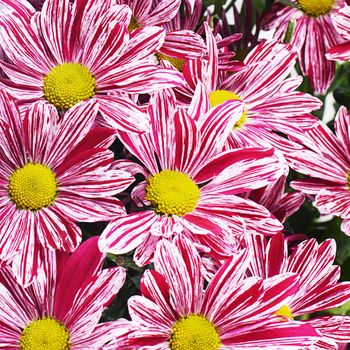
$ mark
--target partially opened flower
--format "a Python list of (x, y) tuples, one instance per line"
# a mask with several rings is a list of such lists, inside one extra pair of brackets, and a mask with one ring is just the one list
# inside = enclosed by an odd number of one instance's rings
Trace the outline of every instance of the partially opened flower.
[(245, 232), (261, 232), (269, 235), (278, 231), (283, 227), (265, 208), (236, 195), (265, 185), (279, 177), (285, 170), (284, 162), (272, 154), (274, 149), (246, 148), (223, 151), (222, 148), (235, 122), (242, 113), (241, 101), (228, 101), (202, 115), (202, 101), (198, 93), (187, 112), (176, 105), (176, 101), (171, 91), (165, 91), (154, 96), (149, 105), (149, 112), (151, 120), (151, 133), (140, 135), (120, 132), (119, 137), (132, 154), (136, 156), (143, 165), (121, 160), (118, 165), (133, 172), (142, 174), (145, 178), (133, 191), (132, 197), (145, 209), (111, 221), (103, 233), (99, 243), (102, 250), (118, 254), (122, 254), (137, 248), (134, 257), (137, 263), (142, 265), (149, 262), (159, 239), (168, 239), (182, 231), (215, 256), (231, 256), (236, 237)]
[(147, 116), (130, 99), (120, 97), (115, 93), (145, 93), (182, 83), (182, 75), (174, 69), (160, 69), (152, 57), (163, 43), (165, 34), (164, 30), (158, 27), (148, 27), (129, 33), (128, 28), (131, 16), (131, 9), (124, 5), (116, 5), (114, 1), (94, 0), (84, 1), (76, 0), (73, 4), (68, 0), (46, 0), (40, 12), (36, 12), (27, 1), (4, 0), (0, 18), (0, 42), (10, 63), (1, 62), (1, 66), (10, 80), (3, 79), (2, 83), (8, 91), (23, 103), (27, 103), (41, 99), (53, 104), (57, 109), (65, 111), (82, 100), (98, 100), (99, 110), (108, 123), (116, 129), (141, 132), (148, 129)]
[(97, 245), (97, 238), (95, 237), (84, 242), (71, 256), (62, 252), (46, 251), (36, 279), (31, 286), (24, 288), (18, 284), (11, 270), (7, 266), (0, 271), (0, 348), (7, 349), (36, 350), (100, 350), (102, 346), (111, 340), (128, 332), (127, 322), (123, 320), (111, 322), (99, 323), (102, 313), (119, 291), (125, 280), (125, 270), (119, 267), (102, 270), (104, 256), (99, 251)]
[(304, 145), (304, 149), (299, 150), (286, 155), (291, 167), (297, 171), (308, 176), (304, 179), (298, 180), (291, 182), (292, 187), (307, 194), (315, 196), (315, 204), (321, 210), (326, 213), (336, 215), (344, 219), (341, 228), (348, 235), (350, 235), (350, 187), (349, 183), (350, 175), (350, 135), (349, 128), (350, 116), (345, 107), (341, 107), (339, 110), (335, 119), (335, 134), (323, 123), (320, 120), (312, 129), (306, 129), (294, 139)]
[[(166, 241), (159, 242), (154, 260), (155, 271), (147, 270), (141, 281), (141, 296), (132, 296), (128, 303), (130, 316), (138, 328), (129, 335), (130, 344), (139, 350), (154, 349), (188, 350), (259, 349), (303, 349), (317, 340), (317, 333), (307, 325), (290, 321), (284, 322), (272, 317), (273, 312), (281, 306), (298, 285), (296, 275), (286, 274), (263, 281), (255, 277), (244, 279), (248, 259), (247, 253), (243, 252), (236, 257), (228, 259), (205, 289), (200, 255), (188, 240), (178, 235), (173, 243)], [(269, 293), (264, 292), (268, 287)]]
[[(276, 310), (276, 315), (292, 319), (298, 316), (309, 314), (339, 306), (350, 300), (350, 282), (338, 282), (340, 275), (340, 266), (333, 265), (336, 252), (335, 240), (327, 240), (318, 245), (315, 239), (306, 240), (299, 244), (292, 254), (288, 256), (287, 239), (279, 234), (272, 237), (268, 243), (262, 236), (252, 235), (248, 237), (247, 244), (253, 253), (252, 259), (249, 268), (250, 275), (264, 278), (268, 278), (289, 272), (298, 274), (300, 281), (299, 286), (291, 295), (287, 304)], [(313, 318), (303, 321), (316, 329), (324, 337), (323, 342), (328, 343), (329, 349), (337, 349), (336, 342), (350, 343), (350, 316), (325, 316)]]
[(333, 80), (335, 73), (335, 63), (326, 59), (326, 54), (331, 47), (341, 44), (344, 40), (337, 31), (331, 17), (332, 13), (345, 4), (345, 0), (292, 0), (295, 6), (289, 6), (283, 5), (277, 1), (272, 8), (270, 13), (266, 17), (263, 26), (267, 29), (276, 29), (274, 37), (280, 40), (284, 40), (290, 21), (294, 27), (294, 30), (290, 42), (294, 50), (298, 55), (298, 59), (303, 75), (308, 77), (316, 94), (324, 94), (327, 90)]
[(242, 147), (261, 145), (265, 147), (271, 145), (287, 152), (297, 146), (280, 134), (291, 135), (303, 125), (311, 125), (315, 122), (307, 114), (321, 107), (321, 101), (310, 95), (296, 90), (302, 81), (302, 77), (288, 77), (292, 70), (296, 60), (296, 56), (292, 51), (291, 46), (273, 41), (264, 41), (253, 49), (244, 60), (244, 68), (233, 74), (229, 71), (219, 70), (219, 53), (216, 41), (209, 27), (205, 23), (208, 52), (207, 59), (190, 60), (184, 65), (183, 73), (188, 85), (176, 88), (175, 90), (182, 101), (188, 103), (192, 97), (199, 82), (203, 82), (206, 92), (203, 97), (203, 110), (208, 104), (213, 107), (230, 100), (242, 101), (244, 108), (242, 115), (236, 123), (228, 140), (231, 145)]
[(43, 248), (73, 251), (81, 241), (81, 231), (75, 223), (79, 221), (92, 222), (109, 220), (124, 213), (124, 208), (120, 201), (112, 197), (129, 186), (134, 179), (129, 172), (109, 169), (114, 157), (113, 152), (106, 149), (111, 141), (110, 129), (97, 128), (89, 132), (97, 113), (96, 102), (92, 101), (71, 108), (60, 121), (57, 111), (53, 106), (40, 102), (34, 103), (22, 117), (13, 98), (4, 91), (0, 91), (0, 257), (4, 261), (12, 261), (14, 273), (20, 282), (28, 285), (37, 271)]

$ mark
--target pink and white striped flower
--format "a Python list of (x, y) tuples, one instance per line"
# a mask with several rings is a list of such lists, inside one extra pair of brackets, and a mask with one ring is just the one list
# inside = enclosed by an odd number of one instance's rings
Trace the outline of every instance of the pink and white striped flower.
[(110, 169), (114, 157), (113, 152), (106, 149), (114, 139), (110, 129), (96, 128), (89, 132), (97, 113), (96, 102), (91, 101), (72, 107), (60, 121), (56, 108), (40, 101), (32, 104), (24, 115), (20, 115), (13, 98), (4, 91), (0, 91), (0, 234), (0, 261), (12, 261), (14, 273), (21, 283), (28, 285), (36, 274), (44, 248), (73, 251), (81, 241), (81, 232), (75, 222), (84, 222), (106, 221), (125, 213), (122, 203), (112, 196), (126, 189), (134, 180), (129, 172)]
[(347, 41), (337, 46), (331, 48), (327, 54), (327, 58), (334, 60), (341, 60), (350, 61), (350, 27), (349, 23), (350, 15), (350, 6), (345, 6), (334, 11), (331, 16), (334, 25), (339, 34)]
[(290, 141), (275, 133), (275, 131), (291, 136), (296, 131), (300, 130), (300, 125), (311, 125), (315, 122), (307, 114), (321, 107), (321, 101), (310, 95), (296, 90), (302, 81), (302, 77), (288, 77), (296, 61), (296, 57), (290, 45), (280, 44), (275, 41), (265, 41), (254, 48), (248, 55), (244, 61), (244, 67), (233, 75), (231, 71), (219, 71), (219, 55), (216, 41), (209, 27), (205, 23), (208, 52), (208, 59), (189, 60), (184, 66), (183, 73), (188, 85), (176, 88), (177, 93), (182, 101), (188, 103), (192, 97), (199, 82), (203, 82), (205, 89), (202, 97), (204, 111), (207, 105), (213, 107), (229, 100), (241, 100), (245, 109), (236, 124), (228, 140), (229, 144), (234, 147), (251, 146), (259, 145), (265, 147), (273, 146), (286, 152), (299, 147)]
[(323, 212), (336, 215), (344, 219), (341, 226), (342, 231), (350, 236), (350, 187), (349, 183), (350, 173), (350, 133), (349, 128), (350, 116), (345, 107), (341, 107), (339, 110), (335, 119), (335, 134), (322, 122), (318, 121), (316, 126), (310, 129), (306, 129), (294, 139), (304, 145), (304, 149), (299, 150), (286, 155), (291, 167), (301, 173), (309, 176), (308, 178), (291, 182), (291, 186), (296, 189), (310, 195), (315, 195), (315, 204)]
[(143, 166), (133, 162), (120, 161), (118, 166), (134, 173), (141, 173), (145, 179), (134, 189), (132, 197), (145, 209), (111, 221), (100, 238), (100, 246), (101, 250), (119, 254), (123, 254), (136, 248), (134, 259), (140, 266), (150, 262), (157, 242), (163, 238), (168, 239), (183, 231), (194, 241), (215, 256), (230, 256), (235, 245), (235, 236), (248, 232), (261, 232), (269, 235), (281, 230), (282, 226), (264, 207), (236, 195), (266, 185), (279, 177), (285, 172), (284, 162), (272, 154), (274, 149), (246, 148), (223, 151), (222, 148), (234, 124), (242, 113), (242, 105), (240, 101), (229, 101), (202, 114), (202, 99), (195, 98), (187, 111), (178, 107), (172, 92), (168, 90), (155, 95), (151, 101), (148, 110), (151, 121), (151, 133), (140, 135), (119, 132), (119, 137), (129, 151), (139, 159)]
[(303, 75), (309, 78), (314, 91), (320, 95), (325, 94), (333, 79), (335, 74), (335, 63), (326, 59), (326, 54), (331, 47), (341, 44), (344, 40), (337, 31), (331, 17), (337, 9), (345, 4), (345, 0), (292, 0), (296, 7), (286, 6), (276, 1), (270, 12), (266, 17), (262, 24), (265, 29), (275, 29), (274, 37), (279, 40), (283, 40), (285, 38), (289, 23), (294, 23), (294, 30), (290, 42), (294, 50), (298, 55), (298, 59)]
[(1, 80), (2, 84), (11, 94), (25, 104), (37, 100), (45, 100), (54, 105), (59, 110), (65, 111), (80, 101), (95, 100), (99, 101), (99, 111), (109, 124), (115, 128), (132, 132), (140, 132), (148, 129), (148, 119), (138, 106), (121, 94), (147, 93), (176, 85), (182, 84), (183, 77), (177, 70), (159, 67), (152, 57), (164, 42), (165, 31), (158, 27), (144, 27), (129, 34), (128, 27), (131, 17), (131, 9), (124, 5), (117, 5), (114, 1), (96, 0), (83, 1), (77, 0), (73, 4), (68, 0), (46, 0), (41, 11), (36, 13), (33, 7), (25, 0), (1, 0), (4, 7), (0, 15), (0, 42), (10, 63), (0, 62), (2, 68), (9, 79)]
[(140, 287), (142, 295), (130, 297), (128, 304), (130, 316), (138, 328), (129, 335), (130, 344), (139, 350), (154, 349), (188, 350), (259, 349), (300, 349), (312, 344), (319, 335), (309, 326), (296, 321), (284, 322), (272, 317), (273, 312), (283, 304), (299, 285), (295, 274), (286, 274), (263, 281), (259, 278), (253, 277), (246, 279), (244, 276), (249, 258), (245, 252), (226, 261), (205, 289), (201, 259), (195, 248), (188, 240), (178, 236), (173, 243), (166, 241), (159, 242), (154, 260), (155, 271), (147, 270), (143, 276)]
[[(254, 254), (248, 268), (250, 275), (264, 278), (269, 278), (287, 273), (296, 273), (299, 277), (299, 287), (290, 296), (288, 302), (279, 309), (275, 310), (277, 315), (292, 319), (305, 314), (309, 314), (339, 306), (350, 300), (350, 282), (338, 282), (340, 275), (340, 269), (338, 265), (333, 265), (336, 252), (336, 245), (334, 240), (329, 239), (318, 245), (315, 239), (306, 240), (299, 244), (289, 257), (287, 239), (281, 234), (276, 234), (267, 242), (264, 237), (252, 235), (247, 238), (247, 245)], [(350, 316), (324, 316), (302, 321), (313, 327), (324, 337), (323, 342), (328, 344), (328, 349), (338, 349), (336, 342), (343, 343), (350, 342)]]
[(128, 332), (127, 322), (123, 320), (102, 323), (98, 323), (103, 311), (118, 293), (125, 280), (125, 269), (118, 267), (101, 270), (105, 257), (99, 251), (97, 245), (97, 236), (86, 241), (70, 256), (66, 253), (55, 251), (46, 251), (36, 279), (29, 287), (25, 288), (18, 284), (11, 270), (7, 267), (0, 270), (0, 348), (6, 349), (37, 350), (55, 349), (100, 350), (104, 344), (117, 337), (121, 337)]

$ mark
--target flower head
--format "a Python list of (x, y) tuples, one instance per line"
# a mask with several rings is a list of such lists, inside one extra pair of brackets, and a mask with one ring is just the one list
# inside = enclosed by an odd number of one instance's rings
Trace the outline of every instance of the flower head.
[(257, 228), (266, 234), (271, 234), (282, 229), (281, 225), (265, 208), (236, 195), (266, 185), (278, 177), (286, 170), (283, 161), (273, 155), (273, 149), (246, 148), (223, 151), (223, 146), (234, 124), (242, 115), (242, 105), (240, 101), (229, 101), (202, 114), (203, 101), (199, 92), (189, 108), (188, 112), (176, 105), (176, 100), (171, 91), (165, 91), (154, 96), (149, 105), (152, 132), (139, 136), (134, 136), (129, 133), (119, 133), (120, 138), (133, 155), (139, 159), (143, 166), (127, 161), (120, 160), (117, 166), (143, 174), (145, 178), (133, 191), (132, 196), (143, 209), (110, 222), (100, 238), (100, 248), (119, 255), (137, 248), (134, 257), (138, 264), (144, 265), (149, 262), (153, 255), (157, 241), (164, 238), (169, 239), (183, 230), (192, 240), (215, 256), (231, 256), (236, 238), (246, 231), (255, 232)]
[(34, 350), (42, 350), (99, 349), (111, 340), (128, 332), (127, 323), (123, 320), (98, 324), (103, 311), (117, 294), (125, 281), (125, 270), (119, 267), (102, 270), (104, 257), (99, 251), (97, 245), (97, 237), (85, 241), (71, 256), (66, 253), (47, 250), (43, 259), (36, 278), (30, 287), (25, 288), (18, 284), (11, 270), (7, 266), (0, 271), (0, 327), (1, 347), (9, 349)]
[(90, 0), (85, 2), (64, 0), (46, 0), (40, 12), (35, 13), (34, 8), (26, 1), (10, 1), (4, 0), (0, 18), (0, 43), (9, 61), (0, 64), (8, 79), (2, 79), (1, 84), (19, 100), (26, 104), (36, 100), (44, 100), (53, 105), (60, 111), (65, 111), (82, 101), (95, 100), (99, 102), (99, 110), (106, 122), (114, 128), (134, 132), (146, 131), (148, 127), (147, 115), (142, 112), (140, 108), (129, 99), (117, 94), (136, 93), (145, 93), (182, 83), (182, 75), (174, 69), (158, 67), (152, 57), (164, 42), (165, 31), (158, 27), (146, 27), (129, 34), (128, 27), (131, 16), (131, 9), (125, 5), (118, 5), (102, 0)]
[[(284, 274), (277, 278), (268, 279), (264, 281), (254, 277), (245, 279), (244, 274), (249, 260), (245, 251), (234, 258), (230, 258), (220, 269), (205, 289), (204, 286), (203, 269), (199, 254), (191, 243), (181, 236), (177, 236), (173, 243), (166, 241), (159, 242), (154, 260), (155, 271), (147, 270), (141, 281), (141, 296), (134, 296), (129, 299), (129, 312), (136, 329), (128, 335), (130, 344), (141, 350), (156, 346), (173, 350), (217, 350), (225, 348), (230, 349), (255, 349), (259, 348), (280, 349), (284, 346), (290, 349), (298, 349), (311, 343), (317, 339), (317, 334), (311, 327), (298, 323), (281, 321), (272, 317), (274, 308), (279, 308), (296, 287), (298, 283), (294, 274)], [(265, 289), (271, 291), (265, 294)]]
[(303, 75), (309, 78), (314, 91), (318, 94), (324, 94), (330, 85), (335, 75), (335, 63), (327, 60), (326, 54), (331, 47), (341, 44), (345, 40), (338, 33), (330, 16), (341, 6), (345, 4), (345, 0), (292, 0), (296, 7), (286, 6), (276, 2), (269, 13), (266, 17), (263, 26), (267, 29), (276, 29), (274, 36), (276, 39), (283, 40), (286, 34), (290, 22), (294, 23), (294, 30), (290, 42), (294, 50), (298, 55), (298, 59)]
[(1, 165), (0, 178), (0, 214), (1, 222), (0, 259), (4, 261), (13, 261), (14, 272), (19, 281), (25, 285), (29, 284), (35, 275), (40, 264), (40, 257), (44, 248), (74, 251), (81, 239), (81, 232), (75, 222), (82, 221), (92, 222), (107, 220), (124, 213), (123, 205), (112, 196), (128, 187), (135, 180), (128, 172), (110, 169), (114, 156), (112, 152), (106, 149), (116, 136), (110, 129), (97, 127), (91, 130), (97, 111), (96, 102), (92, 101), (72, 107), (60, 120), (56, 108), (42, 102), (38, 102), (29, 107), (24, 115), (21, 115), (13, 98), (4, 91), (0, 91), (0, 141), (1, 145), (0, 160)]

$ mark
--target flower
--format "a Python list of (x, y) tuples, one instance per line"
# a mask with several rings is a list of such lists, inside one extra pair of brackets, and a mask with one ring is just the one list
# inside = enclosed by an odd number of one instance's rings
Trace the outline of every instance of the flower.
[(158, 89), (182, 84), (182, 75), (174, 69), (161, 69), (153, 59), (153, 55), (163, 43), (165, 34), (164, 30), (158, 27), (146, 27), (130, 33), (127, 28), (131, 17), (131, 9), (124, 5), (116, 5), (104, 0), (76, 1), (72, 4), (67, 0), (46, 0), (41, 11), (36, 13), (28, 2), (4, 0), (4, 7), (0, 16), (0, 43), (11, 63), (1, 62), (1, 67), (10, 79), (2, 80), (3, 87), (25, 104), (37, 100), (45, 100), (53, 105), (59, 110), (65, 111), (81, 101), (94, 100), (99, 101), (99, 110), (106, 122), (114, 128), (134, 132), (141, 132), (148, 129), (147, 115), (142, 112), (140, 108), (129, 99), (118, 94), (151, 92)]
[(333, 79), (335, 74), (335, 63), (326, 59), (326, 53), (332, 47), (340, 44), (345, 40), (338, 34), (330, 16), (341, 6), (345, 4), (345, 0), (293, 0), (294, 6), (285, 6), (279, 3), (275, 3), (270, 12), (266, 17), (262, 24), (265, 29), (276, 29), (274, 37), (280, 40), (284, 39), (290, 22), (294, 24), (294, 30), (290, 42), (294, 50), (298, 55), (299, 64), (303, 75), (309, 77), (313, 90), (318, 94), (325, 94)]
[(309, 195), (315, 196), (315, 203), (318, 208), (326, 213), (336, 215), (344, 219), (341, 226), (342, 231), (350, 236), (350, 194), (349, 185), (350, 163), (350, 155), (349, 151), (350, 139), (348, 126), (350, 121), (350, 116), (345, 107), (341, 107), (339, 110), (335, 119), (335, 134), (323, 123), (320, 120), (312, 129), (306, 129), (294, 138), (297, 141), (305, 146), (303, 149), (289, 153), (286, 157), (291, 167), (295, 170), (310, 177), (291, 182), (292, 187)]
[[(129, 334), (130, 344), (139, 350), (152, 349), (191, 350), (248, 349), (283, 349), (301, 349), (317, 340), (317, 333), (310, 327), (298, 322), (287, 322), (272, 318), (273, 311), (280, 307), (297, 286), (297, 277), (292, 274), (281, 275), (277, 278), (262, 280), (255, 277), (244, 279), (248, 259), (246, 251), (227, 260), (205, 289), (200, 256), (192, 244), (185, 238), (177, 236), (173, 243), (166, 241), (159, 241), (154, 261), (155, 270), (148, 270), (144, 273), (140, 286), (142, 295), (131, 297), (128, 302), (130, 317), (139, 328)], [(269, 293), (264, 292), (268, 289)]]
[(116, 254), (123, 254), (136, 248), (134, 259), (140, 266), (149, 263), (159, 239), (168, 239), (183, 231), (194, 241), (215, 256), (230, 256), (235, 245), (235, 238), (246, 231), (272, 234), (281, 229), (282, 225), (263, 207), (236, 195), (265, 185), (279, 177), (285, 171), (284, 162), (272, 154), (274, 149), (246, 148), (223, 151), (222, 148), (235, 122), (242, 113), (241, 101), (229, 101), (202, 114), (203, 102), (198, 93), (187, 112), (177, 106), (172, 92), (168, 90), (156, 94), (150, 103), (148, 109), (151, 120), (151, 132), (139, 136), (120, 132), (118, 136), (131, 153), (139, 159), (143, 166), (131, 161), (120, 160), (118, 164), (121, 169), (126, 169), (133, 173), (140, 173), (146, 178), (133, 190), (132, 197), (145, 209), (112, 220), (101, 235), (99, 244), (101, 249)]
[[(340, 267), (333, 265), (336, 252), (336, 245), (334, 240), (329, 239), (318, 245), (315, 239), (306, 240), (299, 244), (289, 257), (287, 239), (281, 234), (272, 236), (268, 243), (262, 236), (248, 236), (247, 245), (252, 251), (252, 258), (248, 270), (252, 276), (257, 276), (265, 279), (285, 273), (296, 273), (299, 277), (299, 287), (291, 294), (287, 304), (276, 310), (276, 315), (292, 319), (299, 316), (340, 306), (350, 299), (350, 282), (338, 282), (340, 275)], [(316, 329), (323, 337), (322, 341), (328, 343), (329, 349), (337, 349), (336, 341), (344, 343), (350, 342), (350, 316), (322, 316), (303, 321)]]
[[(192, 97), (199, 82), (203, 82), (205, 89), (203, 93), (203, 106), (209, 105), (213, 107), (229, 100), (235, 100), (242, 101), (244, 108), (242, 115), (236, 123), (228, 140), (230, 147), (257, 146), (270, 147), (271, 145), (285, 152), (289, 152), (299, 146), (279, 134), (292, 135), (304, 125), (313, 125), (314, 119), (306, 114), (319, 108), (322, 104), (320, 100), (308, 94), (296, 90), (302, 80), (300, 76), (288, 78), (297, 58), (290, 45), (280, 44), (275, 41), (264, 41), (254, 48), (245, 59), (243, 68), (233, 74), (229, 71), (219, 70), (219, 55), (216, 41), (211, 32), (210, 28), (205, 23), (208, 51), (208, 60), (201, 59), (188, 61), (184, 66), (183, 73), (188, 85), (175, 89), (181, 101), (187, 104)], [(277, 130), (280, 134), (275, 133)]]
[(92, 349), (98, 350), (105, 344), (116, 337), (127, 333), (127, 323), (123, 320), (112, 322), (98, 323), (103, 311), (114, 298), (124, 283), (126, 274), (124, 269), (120, 267), (111, 268), (102, 270), (102, 265), (105, 257), (99, 251), (97, 245), (97, 236), (84, 242), (71, 256), (63, 252), (46, 251), (36, 279), (29, 287), (25, 288), (18, 284), (11, 270), (7, 267), (0, 270), (0, 327), (1, 347), (8, 349), (34, 350)]
[(30, 106), (25, 114), (21, 116), (13, 98), (5, 92), (0, 90), (0, 142), (1, 146), (0, 157), (0, 237), (0, 261), (12, 261), (14, 273), (21, 283), (28, 285), (36, 274), (40, 263), (40, 258), (44, 248), (74, 251), (81, 239), (81, 231), (75, 223), (79, 221), (92, 222), (109, 220), (124, 213), (124, 209), (120, 201), (111, 197), (128, 187), (134, 180), (130, 173), (110, 169), (114, 154), (105, 148), (114, 140), (109, 129), (96, 128), (89, 132), (97, 112), (96, 102), (90, 101), (73, 107), (59, 120), (57, 111), (53, 106), (39, 101)]

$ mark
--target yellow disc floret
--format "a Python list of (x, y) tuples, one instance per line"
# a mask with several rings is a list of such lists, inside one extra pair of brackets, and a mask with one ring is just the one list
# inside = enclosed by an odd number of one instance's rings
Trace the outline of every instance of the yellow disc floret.
[(288, 318), (292, 320), (294, 319), (294, 315), (293, 315), (291, 310), (289, 306), (288, 305), (284, 305), (274, 314), (278, 316), (283, 316)]
[(140, 28), (141, 26), (138, 21), (137, 18), (133, 17), (132, 16), (129, 24), (128, 29), (128, 30), (130, 33), (136, 29)]
[(160, 53), (156, 53), (156, 58), (157, 56), (158, 61), (165, 60), (171, 63), (178, 71), (182, 72), (185, 61), (181, 59), (176, 58)]
[(34, 321), (27, 325), (23, 331), (20, 337), (20, 350), (68, 350), (71, 348), (69, 338), (69, 334), (65, 327), (59, 322), (52, 318), (42, 318)]
[(193, 314), (182, 318), (173, 325), (171, 337), (169, 341), (170, 345), (170, 349), (175, 350), (218, 350), (221, 345), (219, 334), (217, 330), (211, 322), (203, 316)]
[(55, 106), (58, 110), (64, 110), (68, 109), (79, 102), (93, 97), (95, 93), (95, 77), (93, 76), (88, 68), (78, 63), (63, 63), (52, 68), (48, 74), (44, 78), (44, 85), (43, 90), (45, 99)]
[[(242, 101), (241, 97), (235, 93), (227, 90), (218, 90), (214, 91), (209, 94), (210, 104), (212, 108), (223, 103), (227, 101), (232, 100)], [(247, 113), (246, 109), (245, 109), (240, 118), (236, 123), (234, 127), (236, 129), (240, 127), (246, 122), (247, 118)]]
[(301, 11), (302, 11), (307, 15), (311, 17), (318, 17), (329, 13), (332, 9), (335, 2), (334, 0), (299, 0), (298, 3)]
[(15, 203), (18, 209), (22, 209), (35, 211), (52, 204), (56, 197), (58, 189), (58, 185), (56, 180), (56, 176), (50, 168), (41, 164), (28, 163), (22, 167), (16, 170), (10, 177), (8, 191), (10, 199)]
[(173, 215), (182, 216), (194, 210), (200, 197), (200, 189), (192, 179), (186, 174), (172, 170), (162, 170), (161, 172), (153, 176), (148, 179), (148, 184), (146, 187), (146, 199), (150, 201), (155, 208), (155, 211), (159, 214), (164, 214), (169, 216)]

